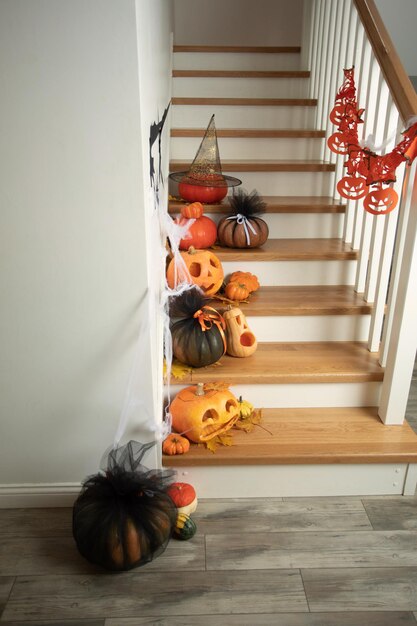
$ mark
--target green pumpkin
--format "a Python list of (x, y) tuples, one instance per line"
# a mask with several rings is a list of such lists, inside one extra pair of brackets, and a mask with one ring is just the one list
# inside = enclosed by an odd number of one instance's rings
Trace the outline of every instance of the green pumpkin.
[(195, 534), (197, 530), (197, 527), (195, 523), (189, 515), (182, 513), (180, 513), (177, 518), (177, 520), (173, 530), (174, 537), (181, 540), (187, 540), (192, 538)]
[[(225, 352), (225, 339), (224, 332), (214, 323), (208, 323), (209, 328), (203, 329), (198, 319), (193, 316), (197, 311), (206, 310), (208, 301), (198, 288), (194, 287), (174, 298), (170, 306), (171, 329), (173, 355), (181, 362), (194, 367), (205, 367), (218, 361)], [(211, 308), (207, 311), (218, 315), (217, 311)]]

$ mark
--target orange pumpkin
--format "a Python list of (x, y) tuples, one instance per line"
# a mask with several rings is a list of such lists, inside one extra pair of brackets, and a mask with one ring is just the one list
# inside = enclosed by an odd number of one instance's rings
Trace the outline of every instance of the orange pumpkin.
[(162, 448), (163, 453), (170, 455), (183, 454), (189, 451), (190, 443), (188, 439), (177, 434), (172, 433), (167, 436), (163, 443)]
[(228, 389), (204, 391), (203, 384), (199, 383), (181, 390), (173, 400), (170, 407), (173, 427), (179, 432), (184, 432), (191, 441), (198, 442), (205, 442), (230, 429), (238, 419), (240, 414), (239, 403), (237, 399)]
[(336, 154), (345, 155), (348, 153), (348, 147), (347, 140), (344, 134), (340, 132), (334, 132), (328, 139), (327, 144), (330, 150)]
[(187, 250), (192, 246), (198, 249), (203, 249), (211, 247), (215, 242), (217, 238), (217, 225), (213, 220), (203, 214), (203, 206), (199, 201), (185, 206), (181, 210), (181, 217), (174, 220), (181, 226), (186, 225), (188, 220), (192, 218), (194, 221), (188, 228), (186, 235), (180, 241), (179, 246), (181, 250)]
[[(224, 276), (223, 268), (219, 259), (214, 253), (209, 250), (197, 250), (190, 246), (189, 251), (180, 253), (188, 269), (193, 284), (197, 285), (204, 291), (207, 296), (216, 294), (222, 285)], [(170, 288), (176, 287), (175, 276), (175, 259), (173, 258), (170, 263), (167, 270), (167, 283)]]
[(249, 293), (256, 291), (260, 286), (257, 276), (249, 272), (235, 271), (237, 272), (233, 272), (230, 278), (230, 282), (236, 281), (244, 285), (249, 291)]
[(193, 486), (187, 483), (175, 482), (170, 485), (167, 490), (167, 493), (171, 498), (177, 508), (178, 513), (182, 513), (188, 515), (190, 515), (195, 512), (198, 502), (195, 490)]
[(243, 284), (236, 281), (232, 281), (227, 284), (225, 291), (225, 296), (231, 300), (241, 301), (246, 299), (249, 295), (249, 291), (247, 287)]

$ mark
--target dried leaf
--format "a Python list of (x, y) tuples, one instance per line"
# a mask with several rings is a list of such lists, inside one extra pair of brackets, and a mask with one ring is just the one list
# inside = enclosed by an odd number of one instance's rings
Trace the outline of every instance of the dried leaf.
[(225, 296), (218, 294), (216, 294), (212, 296), (213, 299), (218, 300), (226, 304), (230, 304), (234, 306), (236, 306), (241, 303), (249, 303), (249, 299), (248, 298), (243, 300), (232, 300), (228, 298)]
[(236, 422), (234, 426), (237, 430), (241, 430), (247, 433), (251, 432), (254, 428), (255, 425), (253, 424), (246, 418), (247, 419), (240, 419)]
[(219, 445), (228, 446), (233, 446), (233, 438), (230, 432), (221, 434), (205, 442), (204, 442), (207, 449), (213, 453), (214, 453)]
[[(171, 373), (172, 377), (177, 378), (175, 379), (181, 380), (185, 378), (189, 374), (193, 371), (193, 368), (174, 359), (171, 365)], [(163, 370), (164, 377), (166, 377), (166, 361), (164, 361), (164, 365)]]
[(203, 388), (205, 392), (210, 391), (223, 391), (229, 389), (231, 383), (223, 381), (219, 381), (217, 382), (212, 382), (204, 383)]

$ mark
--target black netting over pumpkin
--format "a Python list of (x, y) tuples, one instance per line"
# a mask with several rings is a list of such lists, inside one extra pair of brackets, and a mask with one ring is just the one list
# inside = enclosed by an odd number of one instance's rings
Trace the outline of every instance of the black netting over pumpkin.
[(133, 441), (112, 451), (107, 456), (107, 469), (87, 478), (83, 484), (82, 490), (74, 505), (73, 512), (73, 535), (80, 553), (90, 562), (101, 566), (108, 570), (121, 571), (144, 565), (163, 552), (171, 536), (177, 517), (177, 510), (171, 499), (166, 493), (166, 488), (174, 479), (173, 471), (150, 470), (142, 466), (140, 462), (146, 451), (155, 444), (142, 444)]

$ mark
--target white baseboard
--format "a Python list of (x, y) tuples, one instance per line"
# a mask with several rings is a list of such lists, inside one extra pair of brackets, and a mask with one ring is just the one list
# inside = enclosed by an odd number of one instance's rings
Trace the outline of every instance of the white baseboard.
[[(229, 498), (284, 497), (399, 495), (413, 495), (416, 489), (417, 477), (417, 464), (339, 464), (335, 465), (282, 465), (203, 467), (178, 468), (176, 480), (192, 483), (200, 498)], [(42, 484), (22, 484), (0, 485), (0, 509), (11, 508), (42, 508), (71, 507), (80, 492), (81, 483), (44, 483)]]
[(71, 507), (80, 492), (81, 487), (81, 483), (42, 483), (40, 484), (20, 484), (0, 485), (0, 508), (32, 508)]

